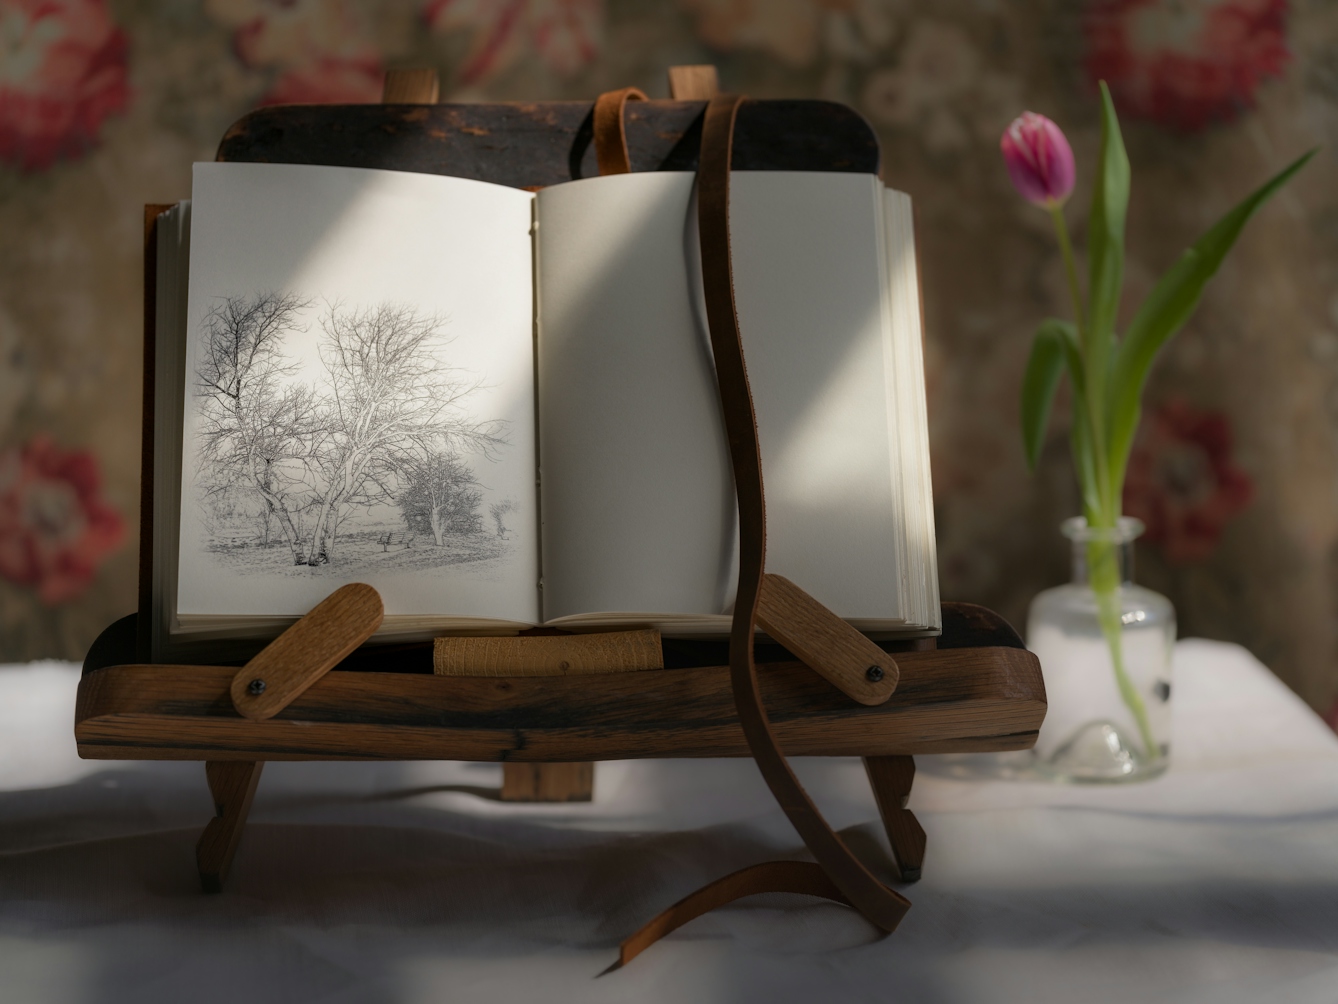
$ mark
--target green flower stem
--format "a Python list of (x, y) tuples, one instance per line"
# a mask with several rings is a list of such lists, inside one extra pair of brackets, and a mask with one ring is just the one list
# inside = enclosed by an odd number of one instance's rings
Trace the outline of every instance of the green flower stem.
[(1076, 261), (1066, 222), (1060, 205), (1053, 205), (1049, 209), (1064, 262), (1068, 285), (1074, 308), (1075, 322), (1084, 357), (1083, 362), (1085, 392), (1079, 395), (1075, 404), (1086, 409), (1096, 484), (1089, 488), (1099, 502), (1100, 511), (1085, 513), (1090, 526), (1113, 527), (1118, 516), (1117, 503), (1113, 498), (1104, 460), (1104, 425), (1101, 414), (1103, 396), (1100, 379), (1093, 379), (1105, 370), (1095, 365), (1085, 323), (1086, 311), (1077, 272)]
[(1061, 205), (1050, 206), (1050, 211), (1063, 257), (1071, 296), (1074, 304), (1076, 322), (1080, 338), (1080, 343), (1085, 344), (1085, 338), (1083, 337), (1085, 310), (1077, 273), (1075, 258)]
[(1125, 670), (1122, 647), (1122, 616), (1120, 605), (1121, 577), (1119, 567), (1118, 544), (1109, 540), (1090, 541), (1087, 546), (1089, 581), (1097, 601), (1098, 621), (1109, 648), (1118, 688), (1122, 699), (1134, 717), (1147, 759), (1154, 759), (1159, 751), (1152, 732), (1145, 704)]
[[(1085, 331), (1084, 319), (1086, 315), (1072, 245), (1061, 207), (1056, 205), (1050, 211), (1063, 258), (1081, 346), (1083, 350), (1084, 390), (1074, 403), (1087, 413), (1097, 485), (1088, 486), (1083, 496), (1096, 498), (1098, 507), (1085, 513), (1090, 528), (1114, 530), (1120, 514), (1117, 492), (1108, 475), (1104, 461), (1104, 426), (1101, 420), (1103, 367), (1096, 366)], [(1087, 547), (1089, 582), (1096, 598), (1099, 625), (1109, 648), (1119, 694), (1137, 724), (1146, 757), (1154, 758), (1158, 751), (1149, 722), (1145, 704), (1128, 675), (1123, 656), (1118, 544), (1110, 540), (1091, 541)]]

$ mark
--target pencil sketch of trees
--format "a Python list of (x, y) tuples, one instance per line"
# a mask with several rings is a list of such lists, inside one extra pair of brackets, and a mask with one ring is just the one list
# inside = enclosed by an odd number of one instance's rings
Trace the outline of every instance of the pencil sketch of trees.
[(443, 363), (442, 320), (397, 303), (358, 307), (328, 303), (316, 322), (318, 366), (303, 368), (284, 353), (285, 337), (304, 328), (300, 318), (313, 304), (294, 293), (226, 297), (208, 313), (195, 377), (201, 419), (199, 482), (206, 495), (226, 496), (233, 510), (238, 494), (258, 500), (262, 547), (269, 546), (269, 526), (279, 526), (295, 565), (320, 566), (331, 562), (342, 527), (359, 524), (354, 514), (382, 505), (397, 506), (410, 531), (429, 533), (440, 547), (449, 535), (481, 533), (482, 491), (462, 451), (492, 459), (505, 442), (501, 423), (477, 419), (464, 406), (482, 379)]
[(439, 338), (440, 319), (419, 316), (408, 306), (381, 304), (370, 308), (345, 310), (332, 305), (321, 322), (325, 337), (319, 349), (329, 391), (322, 410), (322, 434), (315, 455), (326, 489), (316, 508), (312, 534), (313, 547), (307, 563), (326, 563), (331, 552), (331, 519), (347, 504), (394, 500), (388, 482), (401, 458), (416, 447), (429, 453), (434, 443), (467, 446), (485, 452), (501, 443), (496, 426), (458, 415), (461, 403), (480, 385), (478, 380), (443, 368), (431, 344)]
[(402, 468), (405, 485), (398, 498), (407, 525), (413, 532), (430, 534), (439, 547), (447, 534), (474, 534), (482, 531), (482, 517), (479, 511), (483, 497), (474, 473), (455, 453), (438, 451), (404, 459)]
[(507, 499), (490, 505), (489, 512), (495, 524), (497, 537), (505, 539), (508, 531), (504, 523), (505, 517), (516, 510), (517, 506), (512, 500)]
[(293, 294), (265, 293), (251, 298), (229, 297), (209, 311), (196, 377), (202, 422), (200, 453), (205, 493), (221, 493), (240, 488), (253, 492), (263, 504), (266, 546), (269, 527), (276, 521), (297, 564), (305, 563), (303, 544), (293, 518), (306, 484), (300, 475), (311, 449), (318, 422), (319, 407), (310, 388), (287, 380), (297, 369), (283, 354), (283, 337), (296, 326), (296, 315), (310, 303)]

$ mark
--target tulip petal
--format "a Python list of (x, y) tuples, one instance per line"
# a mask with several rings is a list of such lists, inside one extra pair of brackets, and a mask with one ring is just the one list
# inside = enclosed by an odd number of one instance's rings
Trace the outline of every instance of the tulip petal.
[(1063, 133), (1056, 124), (1044, 116), (1030, 112), (1025, 112), (1010, 124), (1001, 138), (1000, 145), (1006, 166), (1015, 189), (1027, 200), (1039, 206), (1050, 207), (1061, 204), (1067, 199), (1074, 186), (1076, 168), (1071, 148)]

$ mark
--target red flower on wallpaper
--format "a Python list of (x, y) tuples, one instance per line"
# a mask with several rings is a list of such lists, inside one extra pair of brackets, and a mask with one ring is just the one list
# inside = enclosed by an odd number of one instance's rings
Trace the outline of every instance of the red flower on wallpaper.
[(260, 105), (330, 103), (337, 104), (374, 103), (380, 101), (386, 74), (378, 58), (363, 60), (323, 59), (284, 72), (260, 101)]
[(205, 11), (215, 21), (234, 29), (233, 46), (238, 59), (247, 67), (279, 69), (278, 77), (258, 103), (262, 105), (305, 103), (374, 103), (381, 99), (384, 76), (382, 57), (358, 11), (346, 0), (206, 0)]
[(1286, 38), (1287, 0), (1092, 0), (1083, 15), (1083, 29), (1087, 45), (1086, 70), (1093, 83), (1105, 79), (1121, 112), (1147, 118), (1181, 130), (1194, 131), (1216, 121), (1229, 121), (1254, 104), (1256, 91), (1262, 80), (1279, 75), (1291, 59)]
[(46, 437), (38, 435), (22, 447), (0, 454), (0, 576), (14, 583), (34, 588), (42, 602), (53, 605), (75, 598), (88, 587), (100, 562), (123, 541), (125, 526), (121, 515), (100, 497), (101, 478), (97, 459), (87, 451), (62, 451)]
[(1232, 460), (1232, 435), (1228, 419), (1221, 412), (1200, 411), (1179, 400), (1159, 406), (1148, 418), (1131, 454), (1123, 497), (1124, 513), (1141, 519), (1146, 525), (1145, 541), (1159, 545), (1170, 562), (1178, 564), (1203, 560), (1216, 548), (1226, 524), (1248, 505), (1253, 495), (1253, 482)]
[(46, 169), (59, 158), (79, 156), (96, 145), (102, 123), (109, 115), (123, 111), (131, 100), (127, 76), (127, 39), (111, 19), (104, 0), (0, 0), (0, 158), (25, 170)]
[(470, 46), (459, 74), (460, 83), (467, 85), (478, 83), (501, 72), (527, 51), (535, 52), (549, 69), (561, 76), (570, 76), (593, 61), (600, 51), (604, 12), (603, 0), (428, 0), (423, 9), (423, 18), (429, 29), (440, 33), (465, 30), (472, 32)]

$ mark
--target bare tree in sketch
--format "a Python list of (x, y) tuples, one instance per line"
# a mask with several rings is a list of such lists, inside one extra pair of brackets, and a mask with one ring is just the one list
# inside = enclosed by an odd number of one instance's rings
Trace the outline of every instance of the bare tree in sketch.
[(518, 507), (513, 500), (507, 499), (489, 505), (489, 512), (495, 524), (497, 537), (505, 539), (509, 530), (505, 525), (504, 521), (508, 515), (516, 511)]
[[(331, 303), (319, 320), (319, 378), (312, 387), (296, 380), (299, 367), (282, 352), (285, 336), (298, 329), (300, 313), (312, 304), (293, 294), (268, 293), (225, 299), (208, 314), (196, 388), (202, 416), (201, 477), (206, 492), (247, 490), (263, 500), (263, 513), (279, 523), (296, 565), (324, 565), (332, 559), (338, 529), (353, 510), (382, 503), (402, 503), (427, 487), (424, 476), (436, 470), (438, 490), (444, 473), (457, 487), (452, 504), (481, 504), (471, 473), (458, 456), (465, 449), (490, 458), (504, 442), (501, 423), (476, 420), (463, 406), (482, 381), (441, 361), (441, 319), (395, 303), (356, 308)], [(453, 526), (469, 523), (462, 513), (455, 513)], [(428, 521), (442, 517), (439, 505)]]
[(305, 552), (294, 517), (305, 486), (302, 475), (318, 425), (318, 406), (311, 388), (289, 380), (299, 367), (284, 358), (283, 338), (295, 326), (297, 313), (311, 304), (294, 294), (265, 293), (251, 298), (229, 297), (208, 312), (197, 372), (196, 393), (201, 402), (200, 458), (205, 491), (212, 494), (240, 488), (256, 493), (263, 505), (266, 545), (272, 520), (277, 522), (297, 564), (305, 563)]
[(431, 534), (435, 544), (441, 545), (447, 535), (480, 533), (482, 529), (482, 517), (479, 511), (483, 497), (473, 471), (453, 452), (433, 451), (409, 456), (403, 462), (402, 470), (405, 487), (399, 492), (398, 501), (407, 525), (412, 531)]

